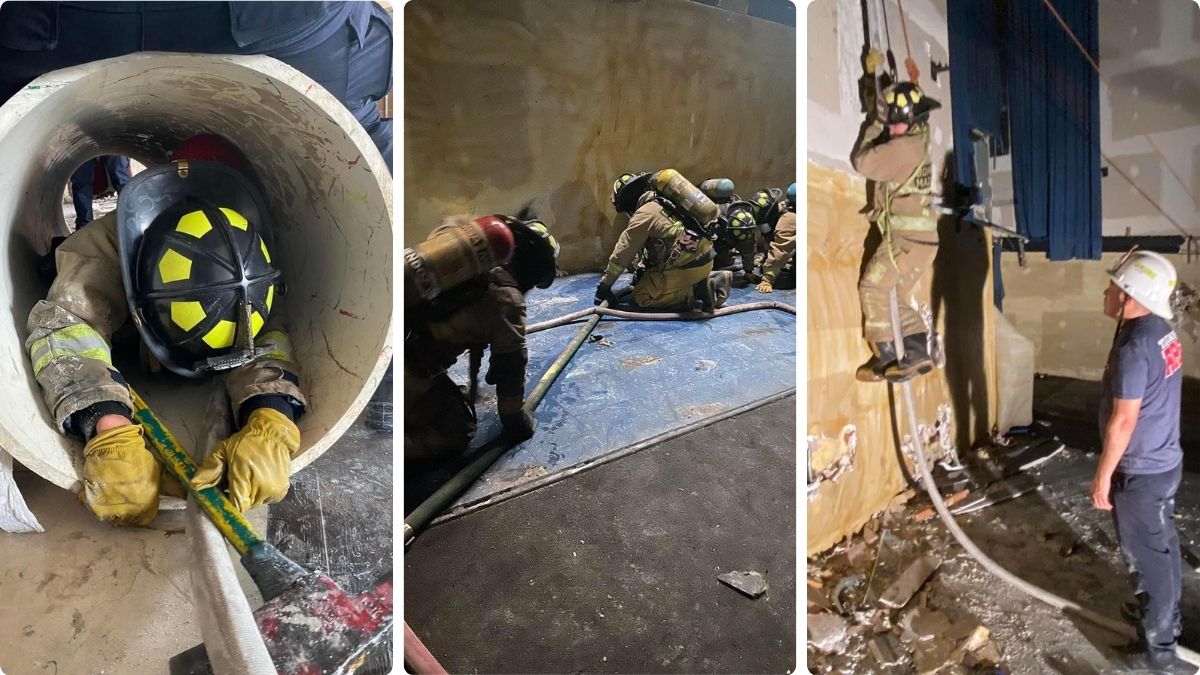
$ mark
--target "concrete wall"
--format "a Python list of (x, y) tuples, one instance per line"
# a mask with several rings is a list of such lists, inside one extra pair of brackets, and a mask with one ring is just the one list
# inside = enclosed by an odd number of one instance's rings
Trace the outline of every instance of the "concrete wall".
[(717, 176), (731, 178), (744, 196), (766, 186), (785, 187), (795, 176), (795, 28), (687, 0), (612, 2), (605, 0), (416, 0), (405, 5), (405, 243), (411, 246), (448, 214), (514, 212), (529, 201), (563, 244), (560, 266), (573, 272), (602, 268), (625, 221), (618, 221), (609, 202), (612, 181), (622, 172), (675, 167), (695, 182)]
[[(863, 213), (868, 184), (850, 168), (849, 155), (865, 118), (857, 98), (864, 38), (859, 0), (819, 0), (808, 7), (808, 183), (807, 188), (808, 334), (808, 441), (818, 470), (849, 448), (843, 433), (849, 424), (855, 428), (853, 469), (833, 482), (824, 482), (808, 505), (808, 553), (820, 552), (859, 528), (905, 487), (904, 460), (900, 447), (911, 431), (901, 416), (900, 388), (856, 382), (854, 371), (870, 354), (862, 336), (857, 286), (861, 265), (880, 240)], [(986, 437), (995, 419), (994, 320), (990, 312), (991, 278), (988, 240), (982, 232), (945, 223), (940, 226), (941, 247), (933, 269), (914, 294), (917, 305), (930, 307), (946, 345), (946, 367), (913, 382), (920, 424), (934, 427), (940, 407), (952, 411), (952, 427), (944, 438), (962, 451)], [(927, 73), (929, 56), (946, 61), (945, 3), (908, 1), (905, 5), (914, 57)], [(949, 82), (942, 75), (940, 87), (925, 75), (920, 83), (945, 106), (931, 119), (935, 167), (940, 172), (951, 138)], [(896, 2), (888, 0), (894, 50), (902, 63), (904, 56)], [(935, 443), (934, 456), (942, 452)]]

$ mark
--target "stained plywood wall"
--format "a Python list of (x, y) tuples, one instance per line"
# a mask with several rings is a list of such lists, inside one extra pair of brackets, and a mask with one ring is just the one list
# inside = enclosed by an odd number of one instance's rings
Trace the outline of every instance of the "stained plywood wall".
[[(849, 167), (849, 155), (862, 123), (855, 82), (861, 73), (862, 28), (860, 5), (856, 0), (819, 0), (808, 7), (809, 132), (807, 228), (808, 294), (808, 441), (818, 469), (853, 444), (853, 468), (834, 481), (822, 483), (808, 503), (808, 553), (820, 552), (858, 529), (905, 488), (905, 460), (900, 448), (911, 431), (903, 416), (900, 388), (857, 382), (853, 371), (870, 356), (862, 335), (857, 283), (864, 258), (879, 242), (864, 214), (868, 184)], [(939, 227), (941, 245), (934, 269), (916, 290), (913, 301), (929, 308), (946, 344), (946, 365), (913, 383), (920, 425), (935, 427), (940, 408), (950, 411), (951, 428), (934, 442), (934, 456), (941, 456), (943, 438), (964, 454), (970, 446), (986, 438), (995, 420), (994, 318), (991, 309), (990, 245), (985, 233), (946, 222)], [(945, 51), (944, 3), (908, 2), (910, 43), (922, 54), (944, 61)], [(946, 106), (932, 121), (936, 169), (940, 171), (950, 138), (949, 89), (923, 80), (922, 84)], [(888, 15), (897, 16), (895, 4), (889, 0)], [(843, 433), (853, 426), (853, 437)]]
[[(1006, 295), (1004, 302), (1005, 315), (1022, 334), (1032, 340), (1035, 346), (1035, 371), (1046, 374), (1092, 380), (1101, 378), (1115, 328), (1114, 321), (1102, 313), (1102, 295), (1109, 282), (1106, 271), (1118, 261), (1122, 254), (1104, 254), (1101, 261), (1072, 261), (1049, 263), (1032, 259), (1026, 269), (1019, 266), (1015, 255), (1005, 254), (1001, 266)], [(1186, 377), (1200, 377), (1200, 345), (1184, 330), (1179, 331), (1184, 348), (1184, 371)], [(1182, 281), (1200, 289), (1200, 260), (1188, 263), (1185, 255), (1169, 255)]]
[(563, 247), (559, 265), (572, 272), (601, 269), (625, 222), (617, 220), (609, 202), (612, 182), (621, 172), (675, 167), (694, 181), (718, 176), (731, 178), (743, 196), (765, 186), (784, 187), (795, 179), (795, 28), (688, 0), (617, 2), (606, 0), (418, 0), (405, 4), (405, 238), (408, 245), (426, 235), (446, 214), (514, 212), (526, 203), (553, 228)]

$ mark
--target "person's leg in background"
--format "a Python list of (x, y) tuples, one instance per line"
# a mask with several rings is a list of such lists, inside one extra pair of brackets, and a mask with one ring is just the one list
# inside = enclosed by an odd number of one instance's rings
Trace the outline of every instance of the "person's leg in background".
[(349, 22), (327, 39), (302, 51), (266, 52), (271, 56), (303, 72), (327, 90), (346, 106), (368, 133), (391, 171), (392, 167), (392, 122), (380, 118), (376, 102), (384, 97), (391, 88), (392, 78), (392, 25), (390, 15), (373, 4), (371, 15), (361, 36)]
[(110, 183), (116, 192), (120, 194), (124, 187), (131, 179), (130, 160), (128, 157), (116, 156), (104, 156), (102, 159)]
[(93, 220), (92, 202), (93, 196), (93, 185), (95, 165), (95, 159), (90, 159), (78, 168), (73, 174), (70, 180), (72, 199), (76, 216), (75, 221), (75, 228), (78, 229), (85, 226)]

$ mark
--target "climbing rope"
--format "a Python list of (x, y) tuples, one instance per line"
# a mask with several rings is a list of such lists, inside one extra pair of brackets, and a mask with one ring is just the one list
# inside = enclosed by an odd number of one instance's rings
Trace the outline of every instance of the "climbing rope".
[(905, 66), (911, 82), (916, 83), (919, 79), (920, 72), (916, 63), (912, 57), (911, 50), (907, 28), (908, 24), (904, 10), (902, 0), (897, 0), (900, 16), (906, 51), (906, 55)]

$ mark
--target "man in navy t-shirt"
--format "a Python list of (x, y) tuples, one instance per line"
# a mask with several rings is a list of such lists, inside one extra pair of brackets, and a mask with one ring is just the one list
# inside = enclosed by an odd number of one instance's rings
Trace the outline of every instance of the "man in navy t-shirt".
[(1173, 265), (1163, 256), (1148, 252), (1133, 252), (1109, 273), (1111, 282), (1104, 295), (1104, 312), (1120, 322), (1104, 373), (1099, 419), (1103, 450), (1091, 490), (1092, 501), (1097, 509), (1112, 510), (1123, 557), (1137, 580), (1137, 596), (1141, 605), (1140, 638), (1129, 650), (1129, 665), (1161, 672), (1196, 672), (1175, 659), (1176, 641), (1180, 631), (1179, 604), (1182, 588), (1179, 542), (1173, 514), (1175, 495), (1181, 480), (1183, 454), (1179, 439), (1182, 373), (1182, 345), (1168, 320), (1173, 317), (1169, 299), (1177, 281)]

